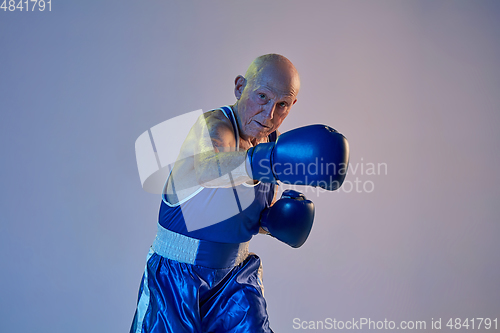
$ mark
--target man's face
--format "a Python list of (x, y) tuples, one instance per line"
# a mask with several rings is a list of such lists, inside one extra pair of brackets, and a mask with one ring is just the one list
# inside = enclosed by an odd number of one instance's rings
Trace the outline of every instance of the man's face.
[[(240, 131), (243, 138), (254, 138), (261, 139), (266, 137), (278, 128), (289, 113), (292, 106), (297, 101), (296, 96), (298, 92), (299, 86), (298, 76), (290, 70), (269, 66), (262, 70), (256, 78), (246, 81), (240, 95), (236, 92), (238, 100), (237, 107), (239, 118)], [(238, 88), (238, 78), (246, 80), (239, 76), (236, 81), (236, 91)]]

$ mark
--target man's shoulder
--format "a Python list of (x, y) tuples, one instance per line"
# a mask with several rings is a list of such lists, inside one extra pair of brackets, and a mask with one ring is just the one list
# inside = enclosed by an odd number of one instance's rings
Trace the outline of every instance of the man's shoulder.
[[(199, 143), (204, 142), (208, 146), (227, 147), (231, 147), (235, 146), (236, 140), (233, 128), (231, 121), (227, 118), (221, 110), (211, 110), (201, 114), (193, 128), (193, 136)], [(211, 141), (210, 145), (207, 144)]]
[(218, 109), (214, 109), (216, 110), (211, 110), (206, 112), (200, 117), (200, 121), (203, 121), (205, 126), (206, 125), (210, 132), (229, 132), (231, 135), (233, 132), (232, 123), (225, 115), (222, 110)]

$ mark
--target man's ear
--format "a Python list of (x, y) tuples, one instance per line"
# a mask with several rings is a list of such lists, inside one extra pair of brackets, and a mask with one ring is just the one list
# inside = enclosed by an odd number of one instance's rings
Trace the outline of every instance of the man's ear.
[(235, 79), (235, 89), (234, 91), (236, 99), (239, 100), (241, 96), (246, 85), (247, 81), (242, 75), (238, 75)]

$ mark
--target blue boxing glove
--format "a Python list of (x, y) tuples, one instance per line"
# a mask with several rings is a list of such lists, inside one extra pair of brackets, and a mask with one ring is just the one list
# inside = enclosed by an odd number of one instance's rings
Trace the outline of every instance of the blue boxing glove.
[[(280, 135), (276, 142), (259, 144), (247, 150), (247, 173), (253, 179), (269, 183), (276, 183), (280, 181), (287, 184), (317, 186), (332, 191), (340, 188), (346, 175), (349, 157), (349, 147), (346, 138), (331, 127), (324, 125), (310, 125), (286, 132)], [(248, 170), (249, 165), (252, 170)]]
[(313, 202), (309, 200), (300, 192), (292, 190), (285, 190), (280, 199), (275, 202), (273, 206), (267, 208), (261, 213), (260, 222), (262, 228), (274, 237), (283, 242), (295, 248), (302, 246), (307, 239), (311, 230), (313, 223), (315, 210)]

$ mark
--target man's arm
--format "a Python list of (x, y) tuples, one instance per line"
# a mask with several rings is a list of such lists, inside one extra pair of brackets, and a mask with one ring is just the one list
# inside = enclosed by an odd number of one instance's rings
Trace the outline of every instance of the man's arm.
[[(275, 203), (277, 200), (278, 189), (278, 185), (276, 185), (275, 188), (274, 194), (272, 202), (270, 206), (272, 207)], [(259, 233), (262, 234), (270, 234), (269, 232), (262, 228), (262, 226), (260, 226), (259, 229)]]
[[(277, 200), (277, 195), (279, 190), (278, 188), (278, 184), (276, 184), (274, 194), (273, 199), (270, 206), (273, 206), (278, 199)], [(270, 234), (269, 232), (264, 229), (260, 226), (259, 229), (259, 233), (262, 234)], [(278, 136), (282, 133), (277, 130), (276, 129), (277, 136)]]
[(246, 151), (235, 151), (236, 141), (232, 127), (228, 119), (223, 116), (221, 112), (213, 111), (201, 116), (195, 126), (194, 166), (197, 183), (204, 187), (231, 187), (242, 183), (251, 180), (248, 176), (245, 165), (246, 161)]

